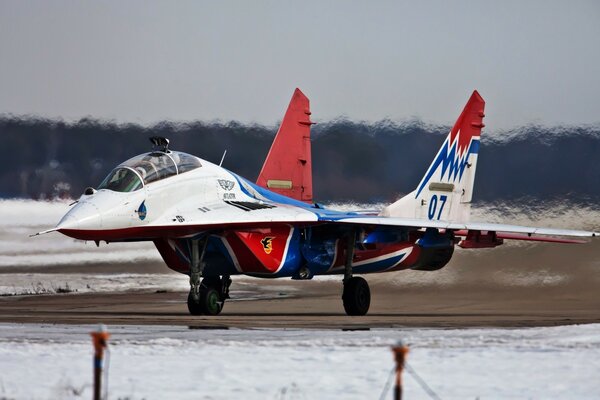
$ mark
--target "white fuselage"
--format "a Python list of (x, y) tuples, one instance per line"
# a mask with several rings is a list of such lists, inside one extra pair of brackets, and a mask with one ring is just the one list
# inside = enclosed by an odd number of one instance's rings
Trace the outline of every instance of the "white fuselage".
[[(245, 181), (223, 168), (201, 159), (202, 166), (193, 170), (145, 184), (141, 189), (131, 192), (120, 192), (104, 189), (99, 190), (90, 195), (82, 195), (75, 206), (63, 217), (56, 227), (60, 230), (107, 231), (147, 227), (163, 227), (177, 225), (208, 225), (228, 223), (251, 223), (257, 221), (265, 221), (265, 216), (268, 212), (267, 220), (271, 222), (308, 221), (317, 221), (317, 215), (298, 207), (282, 205), (249, 213), (226, 202), (263, 202), (268, 201)], [(142, 207), (146, 212), (141, 212)]]

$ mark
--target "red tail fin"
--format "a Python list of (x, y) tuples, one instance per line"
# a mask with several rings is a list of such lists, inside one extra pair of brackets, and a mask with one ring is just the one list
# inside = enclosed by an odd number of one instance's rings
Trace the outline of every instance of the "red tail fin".
[(313, 197), (312, 186), (312, 165), (311, 158), (310, 125), (314, 123), (310, 121), (309, 99), (297, 88), (293, 95), (283, 120), (271, 147), (257, 180), (258, 185), (283, 195), (306, 202), (312, 202)]

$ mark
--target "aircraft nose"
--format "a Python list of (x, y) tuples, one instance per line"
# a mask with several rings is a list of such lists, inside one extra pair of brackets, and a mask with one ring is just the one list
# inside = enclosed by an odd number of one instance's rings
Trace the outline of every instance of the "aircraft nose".
[(87, 202), (80, 202), (73, 207), (60, 221), (57, 226), (58, 230), (67, 229), (77, 229), (94, 230), (102, 228), (102, 219), (100, 211), (95, 205)]

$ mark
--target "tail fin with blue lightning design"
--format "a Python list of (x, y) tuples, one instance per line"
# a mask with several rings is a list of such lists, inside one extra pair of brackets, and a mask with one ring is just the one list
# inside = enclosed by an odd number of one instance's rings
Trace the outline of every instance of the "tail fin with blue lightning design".
[(478, 92), (474, 91), (463, 110), (421, 181), (415, 190), (399, 200), (385, 208), (380, 215), (384, 216), (460, 222), (467, 222), (469, 218), (480, 140), (481, 131), (484, 126), (483, 122), (485, 102)]

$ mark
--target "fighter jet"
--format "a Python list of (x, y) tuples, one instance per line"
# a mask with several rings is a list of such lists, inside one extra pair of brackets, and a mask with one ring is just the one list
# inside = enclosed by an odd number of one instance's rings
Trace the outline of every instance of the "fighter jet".
[(186, 305), (192, 315), (218, 315), (228, 297), (232, 276), (243, 275), (269, 279), (277, 278), (310, 279), (317, 275), (340, 275), (343, 286), (342, 302), (347, 315), (366, 315), (370, 306), (371, 296), (368, 282), (361, 275), (410, 269), (415, 270), (436, 271), (448, 264), (456, 246), (469, 249), (492, 248), (503, 244), (505, 239), (569, 243), (581, 243), (581, 238), (599, 235), (595, 232), (529, 227), (470, 221), (470, 211), (483, 122), (485, 102), (477, 91), (473, 93), (417, 187), (410, 193), (378, 212), (348, 212), (329, 209), (313, 201), (310, 128), (312, 124), (309, 100), (300, 90), (296, 89), (256, 182), (251, 181), (218, 165), (186, 153), (169, 149), (169, 139), (152, 137), (153, 150), (120, 163), (96, 188), (88, 188), (54, 228), (44, 232), (57, 231), (72, 238), (108, 243), (152, 240), (169, 269), (189, 275), (190, 289)]

